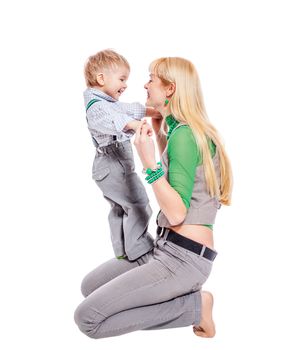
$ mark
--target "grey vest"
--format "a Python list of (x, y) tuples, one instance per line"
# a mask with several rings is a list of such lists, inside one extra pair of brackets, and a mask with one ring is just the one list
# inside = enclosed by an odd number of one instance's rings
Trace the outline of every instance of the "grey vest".
[[(182, 224), (205, 224), (207, 225), (214, 224), (217, 211), (221, 206), (219, 200), (215, 197), (211, 197), (207, 190), (203, 166), (202, 164), (197, 167), (194, 181), (194, 185), (191, 199), (190, 200), (190, 206), (187, 211), (187, 214)], [(165, 172), (165, 175), (168, 181), (168, 158), (167, 145), (161, 157), (162, 166)], [(166, 217), (162, 211), (160, 211), (157, 218), (157, 222), (159, 226), (164, 227), (170, 227), (171, 225)], [(213, 158), (213, 162), (217, 176), (217, 179), (220, 184), (220, 173), (219, 156), (216, 148), (216, 152)], [(178, 124), (173, 132), (179, 127), (184, 124)]]

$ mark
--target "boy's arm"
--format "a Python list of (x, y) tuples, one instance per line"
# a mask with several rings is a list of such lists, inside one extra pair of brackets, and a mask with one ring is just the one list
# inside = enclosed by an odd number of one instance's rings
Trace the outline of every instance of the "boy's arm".
[(119, 102), (120, 106), (124, 109), (126, 113), (132, 115), (133, 119), (140, 120), (144, 117), (151, 117), (155, 119), (159, 119), (162, 118), (161, 114), (155, 109), (151, 107), (146, 107), (141, 104), (137, 102), (131, 103), (127, 103)]
[(136, 120), (135, 120), (131, 120), (133, 121), (128, 122), (125, 126), (123, 131), (133, 130), (136, 131), (139, 126), (144, 122)]
[(118, 102), (114, 104), (114, 108), (118, 108), (122, 111), (127, 115), (132, 117), (132, 119), (136, 120), (140, 120), (145, 117), (146, 113), (146, 107), (140, 103), (139, 102), (127, 103), (118, 101)]
[(134, 120), (132, 116), (129, 115), (122, 110), (116, 105), (112, 103), (102, 101), (94, 104), (88, 111), (87, 116), (88, 126), (90, 130), (95, 130), (101, 133), (111, 135), (118, 135), (123, 132), (126, 125), (130, 122)]
[(147, 124), (146, 120), (136, 121), (138, 120), (134, 120), (127, 123), (124, 129), (124, 131), (133, 130), (136, 132), (137, 129), (143, 124), (147, 125), (147, 134), (148, 136), (152, 136), (153, 132), (151, 125)]
[[(106, 102), (100, 101), (102, 102), (95, 103), (90, 109), (87, 114), (87, 117), (89, 128), (93, 129), (105, 134), (117, 135), (121, 132), (126, 132), (133, 133), (138, 127), (141, 123), (141, 120), (145, 115), (146, 108), (139, 103), (112, 103)], [(158, 116), (158, 112), (151, 108), (147, 108), (150, 114), (152, 113), (154, 119), (156, 120), (154, 116)], [(149, 129), (153, 130), (150, 125), (149, 124)]]

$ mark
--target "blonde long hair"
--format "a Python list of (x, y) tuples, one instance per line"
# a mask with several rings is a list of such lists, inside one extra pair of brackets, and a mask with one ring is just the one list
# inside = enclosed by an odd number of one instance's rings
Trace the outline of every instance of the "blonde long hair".
[[(166, 86), (171, 83), (175, 83), (175, 93), (168, 99), (170, 100), (168, 105), (170, 113), (180, 122), (189, 125), (194, 135), (202, 158), (206, 182), (208, 191), (211, 196), (216, 196), (222, 204), (227, 205), (231, 204), (232, 185), (233, 183), (231, 165), (220, 136), (215, 128), (211, 123), (208, 118), (204, 104), (199, 78), (196, 70), (193, 64), (189, 61), (185, 59), (177, 57), (159, 58), (150, 64), (150, 71), (161, 79), (162, 83)], [(208, 139), (212, 140), (216, 146), (219, 153), (220, 165), (220, 185), (218, 182), (208, 143)], [(160, 128), (164, 128), (165, 125)]]

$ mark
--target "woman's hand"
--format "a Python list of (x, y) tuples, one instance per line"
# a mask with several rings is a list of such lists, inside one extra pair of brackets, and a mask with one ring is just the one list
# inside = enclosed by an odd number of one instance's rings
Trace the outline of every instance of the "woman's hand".
[(152, 137), (151, 139), (152, 133), (152, 129), (150, 125), (144, 120), (142, 124), (137, 128), (134, 143), (134, 145), (141, 160), (142, 164), (145, 169), (147, 168), (151, 168), (152, 169), (156, 168), (155, 149), (154, 143)]
[(151, 125), (147, 123), (147, 120), (143, 119), (141, 122), (141, 126), (143, 126), (143, 129), (146, 134), (147, 135), (151, 137), (153, 134), (153, 129)]

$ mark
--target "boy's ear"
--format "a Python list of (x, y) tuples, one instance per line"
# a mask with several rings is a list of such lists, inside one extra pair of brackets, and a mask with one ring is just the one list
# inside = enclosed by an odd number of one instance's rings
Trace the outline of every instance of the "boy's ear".
[(103, 86), (105, 83), (104, 78), (104, 74), (102, 73), (98, 73), (96, 77), (97, 83), (101, 86)]

